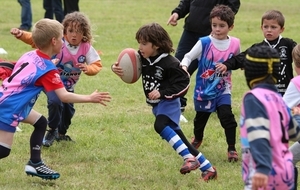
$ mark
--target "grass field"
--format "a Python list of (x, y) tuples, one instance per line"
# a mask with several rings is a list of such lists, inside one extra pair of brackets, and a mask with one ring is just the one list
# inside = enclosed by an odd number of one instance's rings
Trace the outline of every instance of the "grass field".
[[(32, 129), (31, 125), (21, 124), (22, 132), (16, 132), (14, 143), (10, 156), (0, 161), (0, 190), (7, 190), (36, 190), (43, 189), (80, 190), (117, 190), (122, 189), (185, 190), (189, 189), (206, 190), (239, 190), (243, 188), (241, 176), (241, 162), (235, 163), (226, 163), (226, 146), (224, 133), (215, 114), (212, 115), (207, 125), (203, 144), (200, 149), (218, 170), (218, 180), (205, 183), (199, 180), (200, 172), (196, 171), (186, 175), (180, 175), (179, 170), (183, 161), (153, 129), (153, 118), (150, 107), (146, 105), (140, 81), (130, 85), (124, 83), (110, 71), (110, 65), (115, 62), (120, 51), (128, 47), (137, 48), (138, 44), (135, 40), (135, 33), (141, 25), (151, 22), (158, 22), (168, 31), (176, 47), (182, 31), (183, 19), (176, 28), (166, 24), (171, 12), (178, 4), (179, 0), (124, 1), (118, 0), (80, 0), (80, 8), (91, 20), (95, 42), (93, 46), (98, 50), (103, 51), (101, 57), (104, 68), (98, 75), (91, 77), (83, 75), (76, 88), (76, 93), (88, 94), (97, 89), (101, 91), (109, 91), (113, 98), (107, 107), (91, 104), (76, 104), (76, 113), (68, 133), (76, 142), (72, 143), (67, 142), (55, 143), (51, 148), (43, 148), (42, 155), (45, 162), (60, 173), (61, 177), (55, 181), (44, 181), (38, 178), (27, 177), (24, 171), (24, 167), (29, 157), (29, 139)], [(241, 0), (242, 5), (239, 12), (236, 16), (235, 27), (230, 34), (241, 39), (242, 49), (246, 49), (253, 43), (262, 41), (263, 37), (260, 28), (261, 16), (266, 10), (275, 9), (282, 11), (286, 19), (286, 28), (282, 36), (291, 38), (298, 42), (300, 41), (299, 30), (300, 26), (299, 17), (299, 2), (295, 0), (284, 1), (280, 0)], [(1, 9), (0, 47), (4, 48), (9, 54), (0, 56), (1, 59), (16, 60), (25, 52), (31, 50), (29, 46), (15, 39), (9, 32), (12, 27), (18, 27), (20, 23), (20, 6), (16, 0), (1, 0)], [(247, 89), (242, 70), (233, 71), (233, 89), (232, 93), (233, 109), (237, 121), (239, 121), (239, 113), (242, 96)], [(194, 112), (192, 101), (192, 90), (190, 90), (187, 96), (189, 100), (185, 115), (190, 122), (182, 124), (182, 128), (188, 138), (192, 137)], [(42, 0), (31, 0), (33, 12), (33, 22), (43, 18)], [(34, 109), (47, 116), (46, 101), (45, 94), (41, 95)], [(240, 149), (239, 135), (237, 137), (237, 148)], [(192, 77), (192, 89), (195, 83)]]

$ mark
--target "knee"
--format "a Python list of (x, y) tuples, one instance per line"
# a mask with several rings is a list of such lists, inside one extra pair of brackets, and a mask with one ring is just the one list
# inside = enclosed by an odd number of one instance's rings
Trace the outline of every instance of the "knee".
[(154, 128), (157, 133), (160, 134), (163, 130), (165, 126), (162, 125), (161, 122), (159, 122), (156, 120), (154, 124)]
[(8, 156), (9, 156), (11, 149), (8, 148), (1, 145), (0, 146), (0, 159), (4, 158)]
[(225, 112), (219, 113), (218, 112), (218, 117), (223, 128), (236, 128), (237, 126), (237, 122), (236, 122), (234, 114), (230, 111)]

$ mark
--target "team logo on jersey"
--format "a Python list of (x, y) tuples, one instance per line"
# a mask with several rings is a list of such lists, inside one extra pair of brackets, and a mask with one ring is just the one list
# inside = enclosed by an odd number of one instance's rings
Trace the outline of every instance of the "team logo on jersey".
[(215, 72), (215, 70), (211, 69), (206, 70), (204, 73), (202, 73), (200, 77), (206, 79), (210, 78)]
[(82, 63), (86, 62), (86, 56), (82, 55), (81, 54), (78, 58), (78, 63)]

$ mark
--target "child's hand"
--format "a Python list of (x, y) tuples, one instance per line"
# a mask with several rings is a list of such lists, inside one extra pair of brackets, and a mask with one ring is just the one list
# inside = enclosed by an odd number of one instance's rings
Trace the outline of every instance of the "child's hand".
[(57, 58), (55, 58), (51, 60), (56, 66), (59, 62), (59, 59)]
[(98, 92), (97, 90), (95, 91), (90, 95), (90, 99), (91, 99), (90, 101), (94, 103), (99, 103), (105, 106), (106, 106), (105, 102), (110, 102), (111, 98), (110, 94), (108, 93), (110, 92)]
[(187, 66), (183, 65), (182, 64), (181, 68), (186, 71), (187, 71)]
[(221, 63), (217, 63), (215, 67), (216, 67), (216, 71), (222, 74), (224, 74), (227, 70), (227, 66)]
[(300, 108), (296, 106), (297, 107), (293, 107), (291, 110), (293, 115), (300, 115)]
[(87, 72), (87, 65), (84, 63), (78, 63), (76, 64), (84, 74), (85, 73)]
[(117, 75), (120, 77), (122, 77), (124, 75), (123, 70), (120, 66), (119, 68), (119, 63), (117, 62), (111, 66), (111, 70)]
[(253, 177), (252, 178), (252, 190), (265, 189), (266, 189), (268, 182), (268, 176), (264, 174), (260, 173), (255, 173)]
[(17, 28), (12, 28), (10, 31), (11, 34), (18, 38), (22, 36), (23, 32), (23, 31)]
[(161, 96), (159, 91), (158, 90), (155, 90), (151, 91), (148, 95), (149, 99), (154, 100), (160, 98), (160, 96)]

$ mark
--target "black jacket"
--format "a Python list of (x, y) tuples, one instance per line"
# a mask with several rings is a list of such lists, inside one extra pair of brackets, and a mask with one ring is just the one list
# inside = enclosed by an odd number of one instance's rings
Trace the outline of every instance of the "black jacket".
[(240, 5), (240, 0), (180, 0), (180, 2), (178, 6), (172, 11), (172, 15), (175, 11), (179, 16), (178, 20), (185, 17), (187, 15), (188, 15), (185, 20), (184, 29), (188, 31), (195, 32), (201, 34), (201, 36), (205, 36), (210, 34), (211, 33), (211, 29), (209, 17), (211, 10), (218, 4), (222, 4), (227, 5), (236, 13), (238, 12)]
[[(293, 68), (292, 64), (293, 62), (292, 55), (292, 51), (295, 46), (296, 46), (296, 42), (291, 39), (287, 38), (281, 38), (279, 43), (274, 48), (279, 52), (281, 64), (281, 78), (279, 79), (277, 84), (278, 92), (284, 95), (290, 81), (293, 77)], [(247, 53), (247, 50), (254, 46), (260, 46), (264, 45), (268, 46), (269, 44), (265, 41), (261, 41), (263, 42), (253, 44), (252, 46), (243, 52), (229, 59), (222, 63), (227, 66), (227, 70), (235, 70), (239, 68), (243, 68), (244, 67), (245, 57)], [(273, 41), (276, 42), (279, 39), (277, 39)], [(273, 42), (268, 43), (273, 44)]]
[[(174, 99), (179, 97), (186, 93), (189, 87), (190, 83), (190, 78), (188, 73), (181, 68), (180, 63), (176, 58), (169, 54), (164, 53), (155, 57), (151, 57), (146, 59), (141, 56), (142, 66), (142, 79), (143, 87), (146, 98), (147, 103), (153, 106), (157, 105), (161, 99)], [(154, 90), (159, 90), (161, 97), (157, 100), (149, 100), (148, 94)]]

